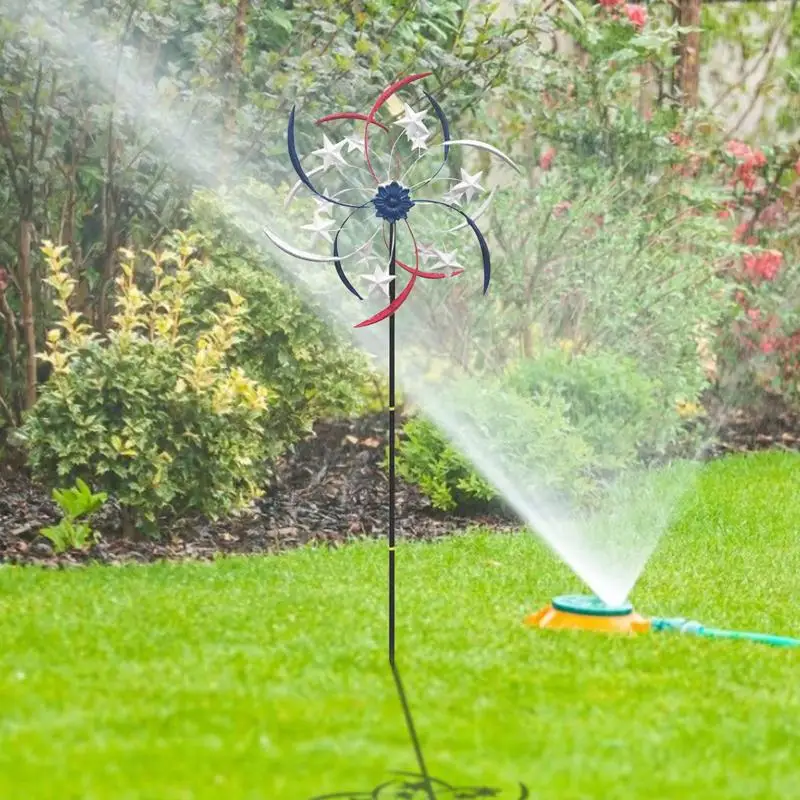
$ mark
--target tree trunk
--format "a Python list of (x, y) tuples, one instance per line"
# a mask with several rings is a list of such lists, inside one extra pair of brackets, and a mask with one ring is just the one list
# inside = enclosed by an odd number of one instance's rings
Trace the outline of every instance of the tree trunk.
[(122, 534), (125, 539), (131, 540), (135, 539), (137, 535), (136, 516), (135, 512), (131, 509), (123, 506), (120, 510), (121, 523), (122, 527)]
[(638, 110), (643, 119), (647, 120), (652, 113), (655, 96), (655, 86), (654, 69), (652, 63), (646, 62), (640, 69), (640, 82), (638, 102)]
[(224, 168), (221, 177), (223, 181), (227, 178), (227, 172), (233, 155), (231, 151), (233, 147), (236, 130), (236, 116), (239, 104), (239, 86), (243, 60), (246, 45), (247, 23), (247, 13), (249, 9), (249, 0), (237, 0), (237, 5), (230, 59), (225, 82), (224, 128), (223, 159)]
[(19, 265), (19, 279), (22, 298), (22, 325), (26, 348), (26, 373), (24, 403), (24, 410), (32, 408), (36, 401), (37, 371), (37, 353), (35, 329), (35, 319), (32, 283), (31, 246), (33, 227), (31, 222), (23, 220), (20, 224)]
[[(681, 34), (678, 49), (679, 60), (677, 67), (678, 78), (677, 83), (681, 96), (684, 108), (696, 108), (699, 100), (699, 67), (700, 35), (699, 30)], [(676, 15), (679, 26), (696, 28), (700, 28), (701, 0), (678, 0)]]

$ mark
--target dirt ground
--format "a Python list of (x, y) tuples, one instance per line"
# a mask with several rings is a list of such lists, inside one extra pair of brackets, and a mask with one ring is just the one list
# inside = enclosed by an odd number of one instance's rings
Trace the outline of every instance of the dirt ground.
[[(162, 559), (198, 558), (207, 559), (222, 555), (273, 552), (311, 542), (337, 546), (352, 538), (386, 536), (389, 481), (381, 465), (387, 444), (385, 415), (375, 414), (363, 418), (322, 422), (317, 425), (314, 436), (304, 440), (277, 465), (276, 473), (262, 498), (237, 517), (217, 522), (194, 518), (172, 525), (161, 540), (122, 538), (118, 511), (111, 502), (94, 518), (93, 526), (103, 537), (88, 551), (55, 555), (48, 540), (37, 533), (41, 528), (59, 521), (59, 513), (48, 492), (34, 484), (23, 468), (9, 464), (0, 465), (0, 563), (37, 564), (54, 568), (94, 561), (104, 563), (147, 562)], [(742, 412), (727, 414), (716, 441), (703, 456), (711, 459), (732, 452), (775, 448), (800, 451), (800, 415), (773, 408), (758, 417)], [(448, 514), (437, 512), (415, 488), (398, 479), (397, 504), (397, 534), (404, 539), (432, 539), (476, 524), (506, 530), (519, 526), (512, 514)]]

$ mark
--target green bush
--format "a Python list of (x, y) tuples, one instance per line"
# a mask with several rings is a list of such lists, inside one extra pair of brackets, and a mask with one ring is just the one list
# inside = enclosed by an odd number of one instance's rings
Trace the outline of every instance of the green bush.
[(33, 473), (54, 485), (80, 478), (116, 498), (122, 509), (126, 533), (139, 526), (153, 533), (161, 512), (180, 514), (195, 511), (214, 517), (246, 504), (257, 495), (263, 459), (272, 454), (262, 435), (262, 422), (269, 396), (266, 389), (226, 362), (243, 329), (246, 307), (241, 297), (230, 291), (227, 302), (205, 315), (205, 326), (185, 315), (186, 300), (197, 264), (192, 240), (179, 235), (176, 251), (150, 255), (154, 285), (147, 296), (138, 288), (134, 276), (134, 254), (124, 254), (113, 330), (101, 341), (68, 305), (75, 285), (61, 248), (43, 247), (50, 269), (49, 284), (55, 289), (62, 320), (48, 335), (48, 359), (54, 372), (23, 428)]
[[(599, 492), (599, 482), (591, 471), (596, 458), (591, 446), (574, 428), (567, 418), (567, 404), (560, 398), (544, 393), (526, 398), (506, 391), (499, 385), (476, 386), (466, 382), (456, 389), (452, 407), (458, 407), (465, 423), (491, 446), (491, 457), (505, 472), (518, 475), (535, 471), (537, 488), (576, 502), (589, 503)], [(435, 507), (444, 510), (492, 500), (499, 496), (498, 492), (431, 421), (419, 416), (406, 422), (397, 453), (398, 474), (417, 485)]]
[(598, 459), (597, 469), (624, 469), (635, 461), (643, 450), (658, 451), (675, 437), (681, 424), (681, 418), (660, 381), (644, 375), (634, 359), (603, 351), (573, 354), (563, 349), (551, 348), (534, 358), (520, 361), (509, 372), (506, 385), (522, 396), (535, 398), (541, 395), (555, 395), (564, 400), (567, 419), (592, 447)]
[(342, 343), (325, 323), (304, 304), (294, 289), (263, 268), (252, 264), (239, 247), (235, 253), (216, 241), (211, 251), (212, 257), (198, 269), (187, 303), (189, 313), (198, 318), (203, 310), (224, 301), (229, 291), (234, 290), (244, 298), (247, 305), (242, 317), (247, 332), (232, 345), (230, 356), (246, 373), (272, 392), (271, 400), (264, 414), (264, 432), (273, 450), (280, 451), (311, 430), (314, 420), (359, 410), (368, 378), (368, 364), (362, 353)]
[(448, 441), (435, 424), (423, 417), (415, 417), (406, 422), (403, 429), (403, 437), (397, 451), (397, 466), (399, 475), (419, 487), (423, 494), (429, 498), (434, 508), (447, 511), (479, 501), (492, 501), (498, 494), (491, 485), (475, 471), (470, 461)]
[[(683, 418), (667, 386), (641, 372), (635, 360), (608, 351), (573, 355), (563, 349), (544, 350), (539, 357), (517, 362), (497, 384), (460, 384), (451, 404), (471, 427), (485, 437), (488, 448), (505, 473), (532, 480), (540, 492), (550, 492), (589, 508), (599, 497), (604, 487), (623, 471), (642, 463), (642, 458), (660, 454), (683, 436)], [(495, 499), (499, 494), (434, 423), (421, 417), (407, 421), (398, 451), (398, 472), (430, 498), (434, 507), (445, 510)]]

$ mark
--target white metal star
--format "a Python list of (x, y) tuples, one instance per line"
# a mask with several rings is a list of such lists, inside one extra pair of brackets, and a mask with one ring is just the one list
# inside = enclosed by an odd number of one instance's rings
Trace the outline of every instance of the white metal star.
[(457, 262), (458, 254), (454, 251), (449, 253), (438, 250), (433, 250), (433, 254), (437, 260), (433, 265), (427, 268), (429, 271), (450, 270), (452, 275), (453, 270), (464, 270), (464, 267)]
[(349, 136), (344, 140), (347, 145), (347, 153), (357, 152), (363, 156), (364, 156), (365, 152), (363, 137), (355, 136)]
[(319, 238), (323, 238), (328, 242), (332, 244), (333, 240), (329, 229), (335, 225), (335, 220), (328, 218), (322, 218), (319, 214), (315, 214), (313, 222), (309, 224), (302, 226), (302, 230), (308, 230), (313, 233), (311, 246), (313, 246)]
[(404, 128), (405, 135), (411, 140), (423, 138), (427, 138), (429, 132), (422, 120), (425, 115), (424, 111), (417, 112), (410, 106), (404, 102), (404, 114), (394, 123)]
[(313, 199), (316, 205), (316, 209), (314, 214), (315, 218), (323, 215), (330, 216), (331, 212), (331, 207), (329, 202), (321, 199), (315, 196)]
[(368, 293), (370, 296), (377, 290), (381, 290), (388, 298), (389, 294), (389, 284), (395, 280), (395, 276), (389, 275), (388, 271), (377, 265), (372, 275), (366, 274), (362, 274), (360, 277), (370, 284)]
[(421, 136), (411, 138), (411, 148), (414, 150), (428, 150), (427, 140), (429, 133)]
[(461, 170), (461, 181), (451, 188), (447, 195), (451, 201), (459, 203), (462, 197), (465, 198), (466, 202), (470, 202), (476, 194), (486, 191), (478, 182), (482, 174), (482, 170), (474, 175), (470, 175), (463, 167)]
[(369, 267), (371, 262), (375, 260), (378, 256), (374, 251), (374, 246), (373, 241), (371, 238), (360, 250), (360, 257), (358, 260), (358, 264), (363, 264)]
[(418, 253), (421, 264), (425, 265), (432, 257), (436, 256), (437, 251), (433, 247), (429, 245), (419, 244), (417, 250), (418, 248)]
[(342, 148), (347, 144), (347, 140), (344, 139), (334, 145), (327, 136), (323, 134), (323, 147), (313, 151), (313, 155), (319, 155), (323, 160), (323, 169), (326, 170), (332, 167), (350, 166), (341, 153)]

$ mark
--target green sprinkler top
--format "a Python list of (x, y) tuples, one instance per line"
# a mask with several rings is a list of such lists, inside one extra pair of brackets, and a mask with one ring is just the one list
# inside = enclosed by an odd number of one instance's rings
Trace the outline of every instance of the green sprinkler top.
[(633, 609), (632, 605), (628, 603), (612, 606), (605, 603), (598, 597), (590, 595), (567, 595), (557, 597), (552, 600), (552, 606), (557, 610), (570, 613), (594, 616), (624, 616), (632, 613)]

